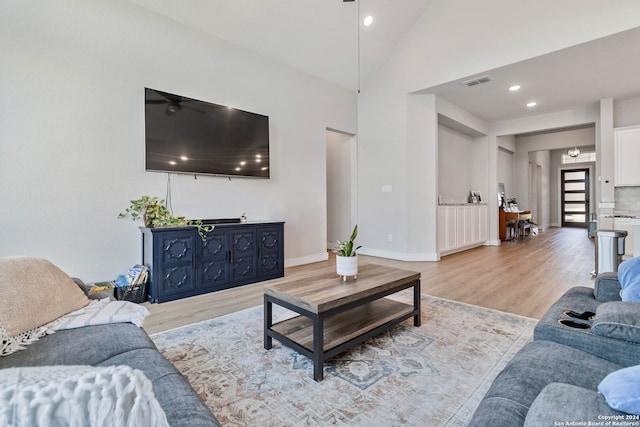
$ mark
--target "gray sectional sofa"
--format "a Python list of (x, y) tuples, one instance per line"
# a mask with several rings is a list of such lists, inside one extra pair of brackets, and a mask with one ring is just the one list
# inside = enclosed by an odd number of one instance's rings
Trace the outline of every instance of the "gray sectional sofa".
[(201, 399), (178, 370), (161, 354), (144, 330), (130, 323), (111, 324), (85, 327), (59, 331), (53, 334), (44, 336), (24, 349), (4, 357), (0, 357), (0, 369), (16, 367), (60, 365), (87, 365), (98, 366), (125, 365), (141, 370), (152, 383), (155, 396), (162, 407), (171, 426), (200, 427), (221, 426)]
[[(523, 347), (496, 378), (475, 412), (469, 426), (491, 427), (582, 425), (604, 425), (608, 422), (637, 422), (640, 418), (611, 408), (603, 395), (598, 393), (598, 385), (608, 375), (623, 368), (640, 364), (640, 302), (623, 302), (619, 296), (621, 288), (616, 273), (604, 273), (596, 279), (594, 288), (575, 287), (567, 291), (546, 313), (536, 326), (534, 332), (534, 340)], [(595, 313), (590, 317), (588, 313), (580, 318), (574, 317), (586, 312)]]

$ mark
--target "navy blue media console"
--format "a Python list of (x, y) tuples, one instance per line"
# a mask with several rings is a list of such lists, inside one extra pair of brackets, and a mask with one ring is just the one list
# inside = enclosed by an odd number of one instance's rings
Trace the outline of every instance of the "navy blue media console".
[(198, 233), (196, 227), (154, 228), (142, 228), (142, 261), (151, 271), (148, 300), (155, 303), (173, 300), (281, 277), (284, 277), (284, 222), (256, 222), (242, 223), (221, 221), (215, 224), (214, 230), (207, 234), (204, 241)]

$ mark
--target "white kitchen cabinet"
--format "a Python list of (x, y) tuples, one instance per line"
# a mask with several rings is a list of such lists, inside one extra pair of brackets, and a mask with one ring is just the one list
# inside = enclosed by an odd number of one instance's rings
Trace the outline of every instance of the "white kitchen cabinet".
[(621, 127), (614, 129), (614, 144), (615, 166), (615, 186), (640, 186), (640, 168), (638, 165), (638, 159), (640, 159), (640, 126)]
[(457, 230), (456, 239), (456, 247), (459, 248), (464, 247), (472, 243), (473, 211), (473, 206), (456, 206), (456, 232)]
[(439, 206), (438, 211), (438, 245), (440, 252), (453, 250), (456, 248), (457, 244), (456, 240), (457, 214), (455, 206)]
[(488, 240), (488, 205), (477, 206), (476, 213), (475, 228), (474, 241), (479, 242), (484, 242)]
[(485, 205), (450, 205), (450, 206), (438, 206), (438, 249), (441, 254), (447, 254), (474, 247), (479, 246), (485, 243), (488, 237), (488, 207)]

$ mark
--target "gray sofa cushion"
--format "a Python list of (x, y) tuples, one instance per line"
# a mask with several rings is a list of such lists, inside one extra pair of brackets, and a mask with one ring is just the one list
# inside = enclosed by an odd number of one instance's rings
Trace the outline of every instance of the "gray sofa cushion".
[(640, 302), (629, 302), (618, 301), (614, 302), (607, 302), (600, 305), (597, 309), (592, 328), (593, 333), (600, 336), (608, 337), (636, 343), (640, 343)]
[(558, 343), (546, 341), (534, 341), (524, 346), (514, 357), (496, 378), (474, 414), (469, 426), (474, 427), (511, 427), (523, 425), (530, 407), (536, 398), (547, 385), (554, 382), (572, 384), (595, 392), (599, 383), (607, 374), (621, 368), (621, 365), (614, 363)]
[(553, 383), (546, 386), (534, 401), (529, 410), (524, 425), (526, 427), (552, 426), (571, 421), (579, 425), (593, 423), (592, 425), (605, 421), (605, 417), (618, 416), (626, 414), (609, 407), (603, 396), (596, 391), (568, 384)]
[(26, 349), (0, 359), (0, 369), (10, 367), (56, 365), (88, 365), (103, 366), (124, 364), (140, 370), (152, 381), (154, 393), (163, 408), (172, 427), (183, 426), (220, 426), (218, 422), (187, 381), (174, 366), (163, 357), (144, 330), (130, 323), (117, 323), (119, 324), (101, 325), (59, 331), (41, 338)]
[(121, 323), (119, 324), (90, 326), (76, 329), (64, 330), (43, 337), (23, 350), (8, 356), (0, 358), (0, 368), (23, 366), (63, 365), (97, 365), (119, 354), (125, 353), (142, 348), (156, 349), (155, 345), (142, 329), (130, 323)]
[(579, 321), (585, 324), (591, 327), (587, 329), (572, 328), (558, 324), (558, 319), (572, 319), (563, 313), (568, 310), (579, 312), (590, 311), (596, 313), (600, 304), (618, 304), (622, 302), (604, 303), (595, 299), (593, 289), (586, 287), (575, 287), (568, 290), (557, 302), (552, 305), (539, 322), (534, 329), (534, 340), (543, 340), (552, 341), (576, 348), (599, 357), (612, 361), (625, 367), (640, 364), (640, 343), (637, 343), (595, 334), (592, 329), (593, 325), (591, 321)]

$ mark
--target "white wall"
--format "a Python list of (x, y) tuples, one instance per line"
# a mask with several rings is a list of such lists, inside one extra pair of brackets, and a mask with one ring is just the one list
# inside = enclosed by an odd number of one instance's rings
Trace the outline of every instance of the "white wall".
[(613, 112), (614, 116), (613, 121), (614, 128), (621, 127), (639, 125), (640, 123), (640, 98), (633, 98), (619, 101), (614, 101), (613, 106)]
[(167, 174), (144, 172), (144, 90), (146, 86), (270, 116), (271, 180), (262, 180), (172, 176), (173, 212), (190, 218), (237, 217), (245, 210), (250, 220), (268, 219), (285, 221), (285, 262), (287, 266), (326, 258), (326, 127), (356, 134), (356, 98), (355, 94), (198, 32), (123, 0), (35, 0), (26, 2), (4, 0), (0, 5), (0, 220), (0, 256), (18, 255), (47, 257), (70, 274), (89, 281), (111, 279), (139, 260), (141, 247), (138, 224), (116, 218), (130, 200), (143, 195), (165, 196)]
[(497, 183), (503, 183), (505, 187), (505, 200), (515, 197), (515, 144), (515, 135), (506, 135), (497, 138), (498, 149), (497, 152), (498, 156), (497, 163)]
[[(629, 0), (606, 4), (597, 0), (569, 0), (561, 2), (546, 0), (521, 4), (515, 9), (509, 0), (488, 0), (469, 14), (469, 0), (434, 0), (408, 32), (392, 56), (381, 70), (363, 86), (358, 102), (359, 168), (360, 195), (359, 200), (359, 222), (364, 225), (360, 231), (364, 247), (372, 253), (385, 252), (409, 259), (414, 259), (436, 247), (435, 218), (438, 185), (437, 172), (429, 169), (437, 163), (438, 131), (424, 124), (434, 122), (427, 110), (416, 107), (416, 92), (444, 83), (635, 27), (640, 25), (640, 2)], [(496, 136), (512, 134), (493, 130), (487, 141), (487, 188), (497, 189), (497, 151)], [(393, 249), (383, 236), (395, 229), (402, 229), (405, 242), (393, 240)], [(409, 163), (422, 167), (418, 179), (402, 169)], [(394, 183), (394, 194), (382, 194), (378, 191), (380, 183)], [(497, 221), (490, 220), (490, 237), (497, 241)], [(497, 218), (497, 206), (489, 205), (490, 218)], [(410, 239), (423, 239), (425, 243), (409, 245)], [(413, 205), (427, 200), (431, 205)], [(424, 157), (415, 159), (416, 152)], [(417, 150), (418, 141), (424, 146)], [(573, 117), (568, 121), (575, 122), (578, 118)]]
[(469, 191), (476, 188), (472, 177), (472, 173), (474, 161), (478, 161), (471, 154), (474, 150), (474, 138), (444, 126), (439, 126), (438, 131), (438, 171), (439, 193), (444, 203), (466, 203), (468, 200)]

